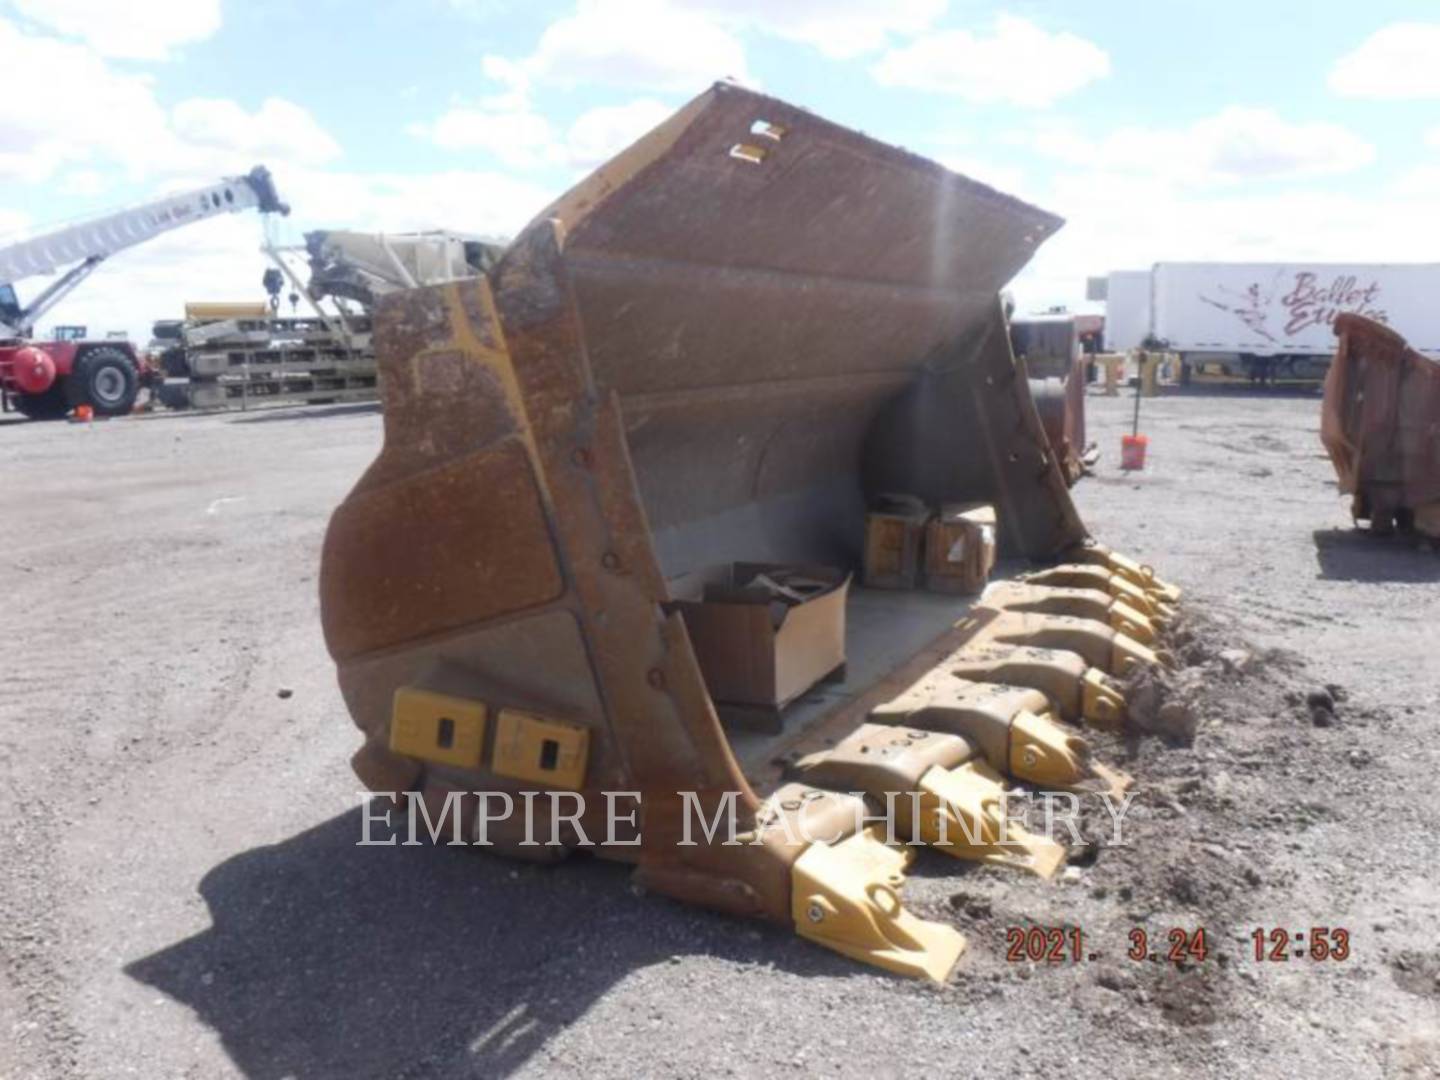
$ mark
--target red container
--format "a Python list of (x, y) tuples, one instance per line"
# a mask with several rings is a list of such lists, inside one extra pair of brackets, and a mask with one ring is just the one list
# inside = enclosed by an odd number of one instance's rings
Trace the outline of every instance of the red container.
[(1148, 442), (1148, 436), (1142, 435), (1122, 435), (1121, 469), (1127, 471), (1143, 470)]

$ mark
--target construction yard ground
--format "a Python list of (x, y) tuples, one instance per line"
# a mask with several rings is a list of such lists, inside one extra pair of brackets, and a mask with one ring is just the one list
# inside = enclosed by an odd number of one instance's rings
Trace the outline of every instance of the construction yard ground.
[[(1091, 396), (1090, 429), (1104, 456), (1074, 494), (1094, 536), (1153, 565), (1186, 592), (1179, 684), (1197, 727), (1194, 740), (1100, 738), (1101, 754), (1138, 779), (1122, 847), (1097, 847), (1052, 884), (921, 853), (905, 889), (910, 908), (961, 928), (971, 946), (948, 985), (939, 988), (860, 966), (776, 927), (722, 917), (632, 890), (626, 868), (580, 857), (554, 869), (512, 864), (460, 849), (361, 846), (358, 789), (346, 762), (358, 743), (321, 638), (315, 577), (326, 519), (379, 447), (382, 418), (370, 407), (63, 424), (0, 424), (0, 808), (0, 1078), (476, 1077), (508, 1074), (607, 1077), (1001, 1075), (1355, 1077), (1440, 1076), (1440, 800), (1439, 553), (1355, 532), (1318, 439), (1319, 395), (1212, 390), (1145, 401), (1141, 427), (1152, 439), (1147, 471), (1123, 475), (1117, 461), (1132, 401)], [(1057, 963), (1006, 960), (1006, 929), (1033, 925), (1080, 928), (1086, 957)], [(1317, 928), (1349, 930), (1349, 958), (1254, 960), (1253, 931), (1288, 930), (1299, 951)], [(1204, 927), (1208, 952), (1181, 965), (1127, 958), (1135, 927), (1155, 942)]]

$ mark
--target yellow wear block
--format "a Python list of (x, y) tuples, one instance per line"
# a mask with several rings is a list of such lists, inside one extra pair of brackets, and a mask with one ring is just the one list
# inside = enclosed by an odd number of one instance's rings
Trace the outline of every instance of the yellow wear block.
[(390, 731), (389, 748), (394, 752), (422, 760), (465, 768), (479, 768), (481, 761), (488, 707), (483, 703), (412, 687), (401, 687), (395, 692)]
[(492, 768), (497, 775), (528, 781), (554, 788), (578, 790), (583, 786), (588, 756), (589, 730), (583, 726), (542, 717), (512, 709), (502, 709), (498, 715)]

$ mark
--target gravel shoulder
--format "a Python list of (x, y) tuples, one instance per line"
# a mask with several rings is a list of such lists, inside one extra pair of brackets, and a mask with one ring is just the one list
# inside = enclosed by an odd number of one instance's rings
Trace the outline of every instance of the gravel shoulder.
[[(970, 1074), (1440, 1076), (1437, 828), (1440, 554), (1354, 532), (1318, 439), (1319, 397), (1212, 392), (1145, 401), (1141, 427), (1151, 436), (1149, 469), (1133, 476), (1117, 471), (1130, 400), (1090, 397), (1090, 429), (1104, 456), (1074, 494), (1094, 534), (1187, 590), (1181, 673), (1156, 692), (1183, 704), (1196, 725), (1193, 741), (1149, 737), (1105, 741), (1103, 756), (1138, 779), (1122, 847), (1100, 845), (1064, 880), (1048, 885), (922, 853), (905, 892), (911, 908), (961, 927), (972, 945), (950, 985), (932, 988), (861, 968), (784, 932), (633, 893), (625, 868), (579, 859), (553, 869), (514, 865), (456, 850), (358, 847), (357, 791), (346, 762), (356, 743), (320, 635), (314, 576), (326, 518), (380, 445), (380, 416), (370, 408), (66, 425), (0, 424), (0, 543), (7, 587), (0, 601), (0, 799), (0, 1077), (717, 1076)], [(1253, 930), (1347, 928), (1348, 960), (1253, 961)], [(1093, 961), (1008, 962), (1007, 929), (1080, 927)], [(1207, 930), (1208, 957), (1179, 964), (1127, 959), (1134, 927), (1162, 943), (1171, 928)], [(1087, 812), (1085, 836), (1104, 842), (1109, 822)]]

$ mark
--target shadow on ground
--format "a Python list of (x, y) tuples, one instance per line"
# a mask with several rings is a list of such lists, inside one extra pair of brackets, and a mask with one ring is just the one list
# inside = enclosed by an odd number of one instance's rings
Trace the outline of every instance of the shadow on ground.
[(1323, 397), (1323, 387), (1317, 382), (1308, 383), (1298, 382), (1263, 387), (1246, 383), (1224, 384), (1193, 383), (1187, 386), (1167, 385), (1162, 389), (1162, 397), (1208, 398), (1226, 398), (1247, 397), (1263, 399), (1313, 399), (1317, 401)]
[(291, 406), (262, 407), (254, 411), (231, 419), (232, 423), (243, 424), (346, 417), (360, 414), (379, 413), (382, 405), (378, 402), (364, 402), (353, 404), (333, 405), (298, 408)]
[(1359, 582), (1396, 582), (1423, 583), (1440, 581), (1440, 553), (1418, 549), (1413, 540), (1400, 536), (1375, 536), (1357, 529), (1328, 529), (1314, 531), (1313, 535), (1321, 577), (1325, 579)]
[(126, 974), (184, 1003), (219, 1034), (231, 1059), (250, 1078), (299, 1078), (506, 1075), (519, 1067), (628, 973), (678, 955), (704, 953), (739, 963), (771, 964), (800, 973), (847, 974), (855, 966), (777, 927), (722, 917), (653, 897), (632, 894), (627, 867), (583, 857), (552, 868), (518, 864), (459, 848), (357, 846), (362, 824), (357, 809), (280, 843), (234, 856), (208, 872), (198, 887), (211, 911), (212, 928), (126, 966)]

